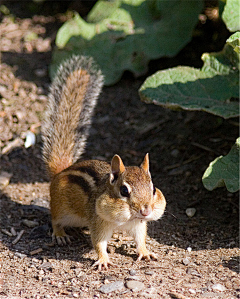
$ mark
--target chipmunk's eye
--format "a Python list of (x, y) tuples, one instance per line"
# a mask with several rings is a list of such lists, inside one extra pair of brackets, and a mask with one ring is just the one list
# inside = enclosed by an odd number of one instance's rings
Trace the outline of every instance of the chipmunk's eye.
[(130, 194), (127, 186), (126, 185), (122, 185), (120, 188), (120, 194), (124, 197), (130, 197)]
[(153, 187), (153, 195), (155, 195), (156, 191), (156, 189), (154, 185)]

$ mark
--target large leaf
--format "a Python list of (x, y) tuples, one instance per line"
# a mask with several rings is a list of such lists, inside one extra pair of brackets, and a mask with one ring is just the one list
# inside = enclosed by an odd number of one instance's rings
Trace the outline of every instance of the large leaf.
[(173, 109), (198, 110), (204, 111), (226, 118), (237, 117), (239, 114), (239, 105), (238, 101), (239, 97), (239, 49), (240, 33), (238, 32), (229, 38), (222, 52), (216, 53), (205, 53), (202, 57), (204, 64), (201, 70), (190, 67), (181, 66), (174, 68), (161, 71), (147, 78), (139, 91), (140, 96), (142, 100), (148, 103), (152, 103)]
[(144, 74), (147, 70), (149, 60), (165, 56), (175, 56), (190, 40), (192, 35), (192, 31), (198, 20), (198, 16), (203, 6), (203, 0), (174, 0), (170, 1), (158, 0), (117, 0), (113, 1), (98, 1), (88, 16), (87, 21), (84, 21), (77, 13), (73, 19), (66, 22), (59, 30), (56, 39), (57, 48), (54, 52), (50, 73), (53, 78), (57, 67), (62, 60), (73, 54), (82, 54), (92, 56), (99, 65), (105, 76), (105, 84), (109, 85), (118, 81), (125, 70), (131, 71), (137, 76)]
[(224, 9), (222, 17), (227, 27), (231, 32), (240, 31), (240, 1), (238, 0), (227, 0)]
[(204, 174), (202, 180), (205, 188), (211, 191), (216, 188), (225, 186), (231, 192), (235, 192), (239, 190), (239, 165), (240, 143), (240, 138), (238, 138), (235, 144), (232, 148), (230, 152), (225, 156), (221, 156), (212, 161), (207, 169)]

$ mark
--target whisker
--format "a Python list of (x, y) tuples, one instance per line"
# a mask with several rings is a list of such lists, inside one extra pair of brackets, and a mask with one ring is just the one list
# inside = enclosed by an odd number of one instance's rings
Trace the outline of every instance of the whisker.
[(164, 212), (169, 214), (176, 219), (178, 218), (173, 214), (171, 212), (164, 210), (166, 211)]

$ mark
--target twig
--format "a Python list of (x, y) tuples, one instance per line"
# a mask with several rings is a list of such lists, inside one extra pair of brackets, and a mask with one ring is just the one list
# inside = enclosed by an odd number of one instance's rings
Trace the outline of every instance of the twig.
[(21, 238), (24, 232), (24, 230), (21, 230), (17, 236), (12, 242), (13, 245), (15, 245)]
[(2, 149), (2, 153), (1, 153), (2, 155), (6, 154), (14, 148), (19, 147), (23, 144), (23, 140), (22, 139), (18, 137), (19, 138), (17, 138), (10, 142)]
[(11, 237), (12, 235), (13, 234), (5, 229), (1, 229), (2, 232), (7, 235)]
[(164, 170), (170, 170), (183, 166), (181, 165), (185, 165), (197, 160), (201, 158), (203, 156), (201, 155), (197, 155), (199, 156), (195, 156), (191, 157), (188, 159), (180, 163), (174, 164), (175, 165), (170, 165), (165, 167)]
[(10, 229), (12, 236), (16, 236), (17, 234), (15, 229), (13, 228), (15, 227), (11, 227), (11, 231)]
[(197, 147), (206, 151), (212, 152), (215, 153), (217, 152), (212, 149), (208, 147), (195, 142), (191, 142), (191, 144)]
[(34, 255), (39, 253), (43, 251), (43, 249), (41, 248), (39, 248), (30, 252), (30, 255)]

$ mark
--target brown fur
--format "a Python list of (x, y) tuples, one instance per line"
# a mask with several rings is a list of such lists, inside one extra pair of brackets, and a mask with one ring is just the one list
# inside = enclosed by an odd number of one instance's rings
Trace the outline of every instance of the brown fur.
[(50, 204), (53, 230), (53, 237), (60, 244), (70, 241), (64, 230), (65, 226), (89, 226), (92, 242), (98, 256), (98, 260), (95, 264), (100, 270), (103, 266), (107, 268), (110, 263), (107, 251), (107, 242), (115, 229), (126, 229), (135, 239), (139, 259), (156, 257), (146, 249), (147, 221), (159, 219), (164, 213), (166, 202), (164, 197), (159, 189), (154, 190), (149, 169), (149, 158), (148, 153), (140, 166), (125, 167), (120, 157), (116, 154), (112, 159), (111, 164), (97, 160), (93, 160), (77, 162), (83, 150), (91, 121), (92, 112), (96, 103), (96, 99), (101, 89), (102, 83), (102, 74), (94, 68), (92, 59), (76, 56), (63, 63), (60, 67), (51, 88), (45, 122), (43, 126), (43, 139), (44, 143), (43, 150), (44, 158), (51, 176), (50, 194), (51, 198)]

